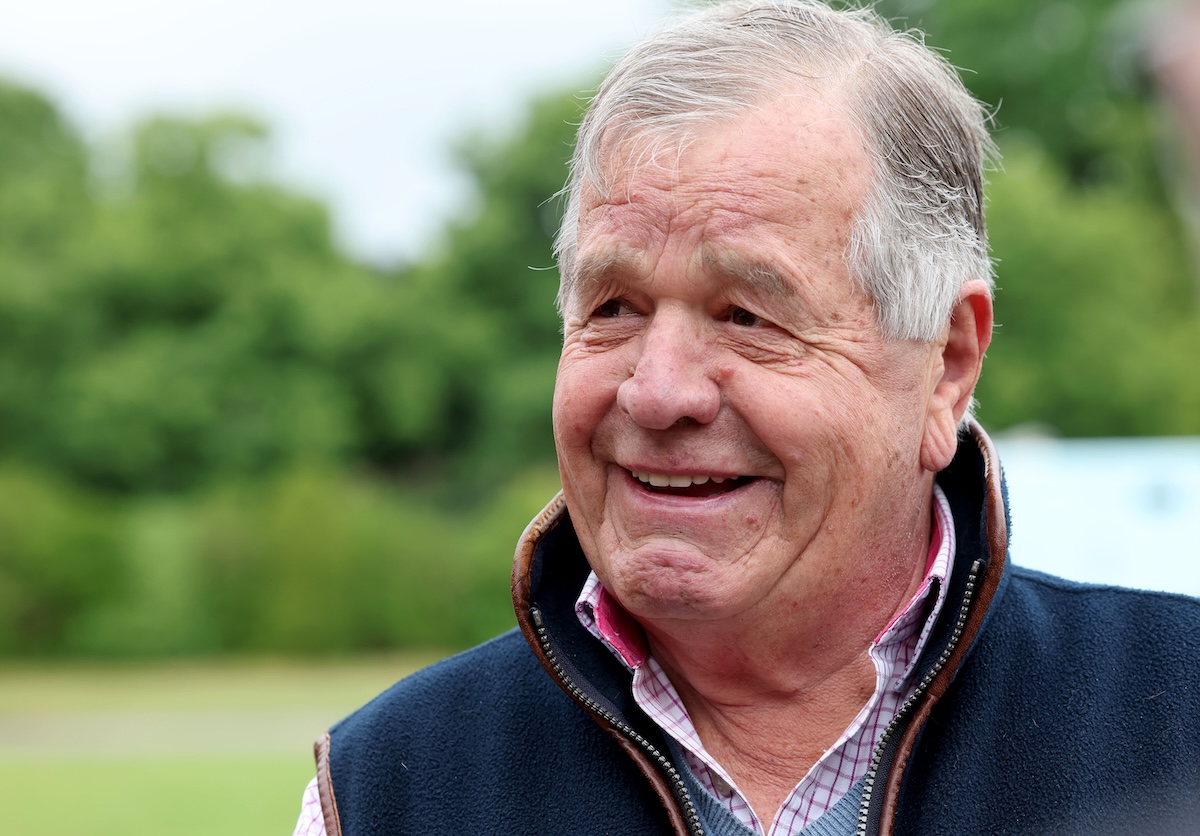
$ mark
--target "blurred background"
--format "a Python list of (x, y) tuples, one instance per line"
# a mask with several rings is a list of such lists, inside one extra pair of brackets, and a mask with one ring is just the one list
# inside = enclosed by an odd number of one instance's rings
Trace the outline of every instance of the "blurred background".
[[(512, 545), (528, 519), (558, 488), (548, 418), (558, 340), (551, 244), (573, 131), (586, 95), (621, 49), (671, 14), (671, 0), (416, 3), (147, 0), (45, 0), (5, 13), (0, 31), (0, 784), (8, 826), (20, 833), (289, 833), (312, 767), (308, 744), (324, 727), (412, 668), (512, 626), (507, 582)], [(1196, 4), (1073, 0), (883, 0), (882, 13), (927, 31), (994, 113), (1004, 167), (991, 174), (989, 216), (997, 268), (997, 330), (979, 393), (981, 420), (996, 436), (1010, 481), (1015, 560), (1075, 578), (1200, 594), (1200, 190), (1200, 77)]]

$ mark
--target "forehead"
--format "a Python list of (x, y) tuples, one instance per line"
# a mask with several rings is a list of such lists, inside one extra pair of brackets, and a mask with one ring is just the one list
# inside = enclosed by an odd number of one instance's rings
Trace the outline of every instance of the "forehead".
[(643, 261), (648, 271), (665, 256), (684, 253), (697, 266), (737, 264), (776, 265), (775, 271), (788, 274), (793, 267), (841, 263), (852, 223), (869, 187), (871, 169), (859, 132), (836, 99), (811, 91), (782, 96), (763, 102), (734, 118), (698, 131), (672, 155), (648, 153), (648, 141), (635, 136), (605, 155), (605, 176), (602, 184), (585, 184), (581, 191), (577, 277), (584, 279), (617, 263), (625, 270)]

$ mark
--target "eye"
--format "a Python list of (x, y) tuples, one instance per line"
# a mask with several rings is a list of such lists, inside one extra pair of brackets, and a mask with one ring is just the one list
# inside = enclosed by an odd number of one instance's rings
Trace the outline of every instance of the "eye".
[(724, 318), (731, 323), (743, 327), (755, 327), (770, 324), (763, 318), (743, 308), (736, 306), (731, 306), (727, 311)]
[(592, 313), (593, 317), (610, 318), (629, 314), (633, 312), (627, 301), (621, 298), (613, 298), (605, 302), (596, 308)]

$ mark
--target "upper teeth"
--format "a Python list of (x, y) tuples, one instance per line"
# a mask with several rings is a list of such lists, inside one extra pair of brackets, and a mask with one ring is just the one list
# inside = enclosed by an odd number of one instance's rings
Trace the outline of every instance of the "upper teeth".
[(640, 481), (655, 487), (671, 487), (682, 488), (694, 485), (701, 485), (711, 481), (718, 484), (726, 481), (726, 477), (702, 475), (672, 475), (644, 472), (631, 472)]

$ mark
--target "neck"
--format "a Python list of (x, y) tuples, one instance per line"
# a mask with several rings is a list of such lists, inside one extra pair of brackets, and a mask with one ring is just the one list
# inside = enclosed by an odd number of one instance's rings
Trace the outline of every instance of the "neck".
[(797, 560), (790, 577), (767, 598), (742, 612), (719, 618), (639, 619), (654, 655), (679, 689), (717, 706), (803, 704), (811, 696), (827, 691), (836, 683), (857, 693), (859, 675), (847, 677), (847, 671), (862, 671), (869, 647), (911, 600), (925, 577), (931, 532), (929, 507), (921, 511), (922, 524), (912, 526), (913, 535), (905, 538), (901, 549), (895, 541), (865, 547), (864, 554), (880, 556), (859, 576), (828, 571), (830, 565), (863, 565), (863, 561), (822, 560), (817, 571), (805, 571), (806, 560)]
[(892, 555), (871, 564), (873, 570), (858, 578), (825, 571), (803, 581), (747, 612), (711, 621), (689, 619), (642, 621), (653, 654), (676, 688), (706, 749), (734, 780), (760, 817), (768, 822), (801, 779), (841, 735), (874, 693), (876, 673), (867, 652), (877, 637), (912, 598), (924, 577), (928, 551), (930, 510), (926, 507), (911, 536), (878, 543), (865, 554)]

